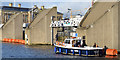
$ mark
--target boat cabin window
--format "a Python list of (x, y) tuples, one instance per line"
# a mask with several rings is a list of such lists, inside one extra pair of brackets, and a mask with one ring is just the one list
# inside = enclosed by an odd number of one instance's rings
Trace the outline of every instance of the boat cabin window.
[(81, 40), (73, 40), (72, 43), (72, 47), (79, 47), (81, 44)]
[(67, 44), (70, 44), (70, 40), (65, 40), (66, 45)]

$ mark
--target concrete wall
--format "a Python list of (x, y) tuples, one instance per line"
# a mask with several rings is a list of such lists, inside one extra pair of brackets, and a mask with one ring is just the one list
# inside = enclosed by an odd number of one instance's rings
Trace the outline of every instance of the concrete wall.
[(6, 38), (19, 39), (23, 39), (23, 26), (22, 28), (23, 24), (23, 19), (22, 21), (23, 18), (21, 17), (23, 17), (21, 13), (18, 13), (14, 15), (9, 19), (11, 20), (7, 20), (9, 21), (2, 27), (2, 38)]
[(0, 28), (0, 42), (2, 39), (2, 28)]
[(15, 39), (23, 39), (23, 14), (19, 14), (18, 17), (17, 15), (14, 21), (15, 26), (14, 24), (15, 28), (14, 26), (15, 32), (14, 30), (15, 34)]
[(56, 41), (56, 36), (58, 28), (53, 28), (53, 41), (54, 39), (53, 43), (57, 42)]
[(118, 8), (118, 46), (120, 52), (120, 42), (119, 44), (120, 40), (120, 3), (119, 1)]
[(99, 19), (101, 15), (102, 15), (116, 3), (117, 2), (96, 2), (90, 10), (89, 16), (87, 16), (87, 17), (82, 25), (84, 27), (87, 25), (89, 25), (93, 23), (95, 21)]
[(57, 16), (57, 8), (55, 7), (51, 9), (44, 10), (38, 14), (38, 15), (35, 19), (29, 26), (26, 30), (26, 33), (28, 37), (28, 43), (29, 45), (34, 44), (51, 44), (51, 38), (52, 40), (51, 35), (51, 29), (50, 24), (52, 20), (51, 19), (52, 16)]
[(78, 32), (78, 37), (86, 36), (86, 30), (83, 28), (78, 28), (76, 31), (77, 34)]
[(118, 49), (118, 27), (117, 29), (118, 25), (117, 26), (118, 22), (117, 24), (118, 20), (118, 5), (116, 4), (115, 6), (110, 9), (110, 11), (108, 11), (105, 15), (104, 13), (104, 17), (103, 15), (100, 19), (97, 20), (99, 21), (94, 22), (96, 23), (92, 25), (93, 27), (94, 28), (90, 28), (88, 29), (86, 35), (87, 33), (87, 39), (88, 45), (94, 45), (92, 44), (96, 43), (101, 47), (107, 46), (107, 47), (111, 48)]
[(118, 17), (118, 10), (119, 12), (118, 7), (120, 6), (118, 6), (120, 3), (116, 3), (114, 7), (112, 9), (113, 15), (112, 13), (113, 21), (112, 19), (113, 23), (113, 29), (112, 27), (113, 31), (113, 48), (117, 49), (118, 51), (120, 49), (119, 46), (120, 43), (118, 37), (118, 26), (119, 22), (118, 24), (119, 18), (118, 20), (119, 15)]
[(101, 47), (107, 46), (109, 48), (117, 49), (117, 50), (120, 49), (120, 48), (118, 48), (120, 43), (119, 44), (118, 35), (118, 5), (117, 1), (116, 3), (112, 2), (114, 3), (110, 2), (112, 3), (108, 2), (109, 3), (105, 2), (104, 3), (102, 2), (97, 2), (93, 8), (92, 7), (91, 11), (83, 23), (83, 25), (84, 27), (88, 25), (89, 26), (90, 26), (86, 31), (87, 40), (87, 44), (90, 46), (93, 46), (94, 43), (96, 43)]
[[(87, 39), (88, 45), (92, 46), (95, 42), (96, 43), (101, 47), (105, 46), (105, 45), (110, 48), (112, 48), (112, 43), (113, 39), (112, 34), (113, 36), (112, 27), (112, 20), (110, 19), (111, 20), (107, 19), (107, 15), (109, 14), (107, 14), (98, 21), (94, 24), (93, 23), (93, 28), (90, 28), (88, 29), (86, 35), (87, 33)], [(110, 15), (110, 17), (111, 17), (111, 16)]]

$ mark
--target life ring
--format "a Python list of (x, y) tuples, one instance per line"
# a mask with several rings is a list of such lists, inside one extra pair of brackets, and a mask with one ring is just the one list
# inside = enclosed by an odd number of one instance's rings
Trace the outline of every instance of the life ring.
[(62, 46), (65, 46), (65, 43), (63, 41)]

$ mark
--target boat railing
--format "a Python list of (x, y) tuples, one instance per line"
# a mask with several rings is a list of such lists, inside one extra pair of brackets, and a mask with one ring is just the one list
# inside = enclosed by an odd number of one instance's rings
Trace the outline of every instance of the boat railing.
[(81, 22), (82, 18), (72, 18), (74, 19), (66, 20), (54, 21), (51, 22), (50, 27), (64, 27), (75, 26), (79, 26), (80, 22)]
[(63, 42), (59, 42), (57, 40), (55, 45), (64, 46), (65, 46), (65, 43)]

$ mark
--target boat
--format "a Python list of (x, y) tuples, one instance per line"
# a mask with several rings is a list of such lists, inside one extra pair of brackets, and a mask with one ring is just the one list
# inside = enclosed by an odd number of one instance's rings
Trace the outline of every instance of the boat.
[[(69, 39), (65, 39), (63, 43), (61, 42), (56, 41), (55, 45), (54, 43), (55, 48), (54, 46), (54, 51), (55, 53), (66, 54), (78, 55), (83, 56), (103, 56), (103, 48), (97, 47), (92, 47), (85, 45), (85, 40), (76, 38), (71, 38)], [(82, 46), (83, 45), (85, 46)]]
[[(80, 38), (76, 38), (76, 36), (72, 36), (72, 38), (65, 39), (64, 42), (60, 42), (56, 41), (55, 45), (54, 43), (55, 48), (54, 46), (54, 51), (55, 53), (66, 54), (78, 55), (83, 56), (102, 56), (103, 54), (103, 48), (98, 47), (94, 47), (88, 46), (85, 44), (85, 40)], [(73, 30), (76, 31), (76, 27), (78, 27), (84, 16), (83, 16), (79, 14), (74, 17), (66, 20), (67, 19), (63, 20), (57, 21), (52, 20), (50, 27), (54, 28), (63, 27), (73, 27)]]

